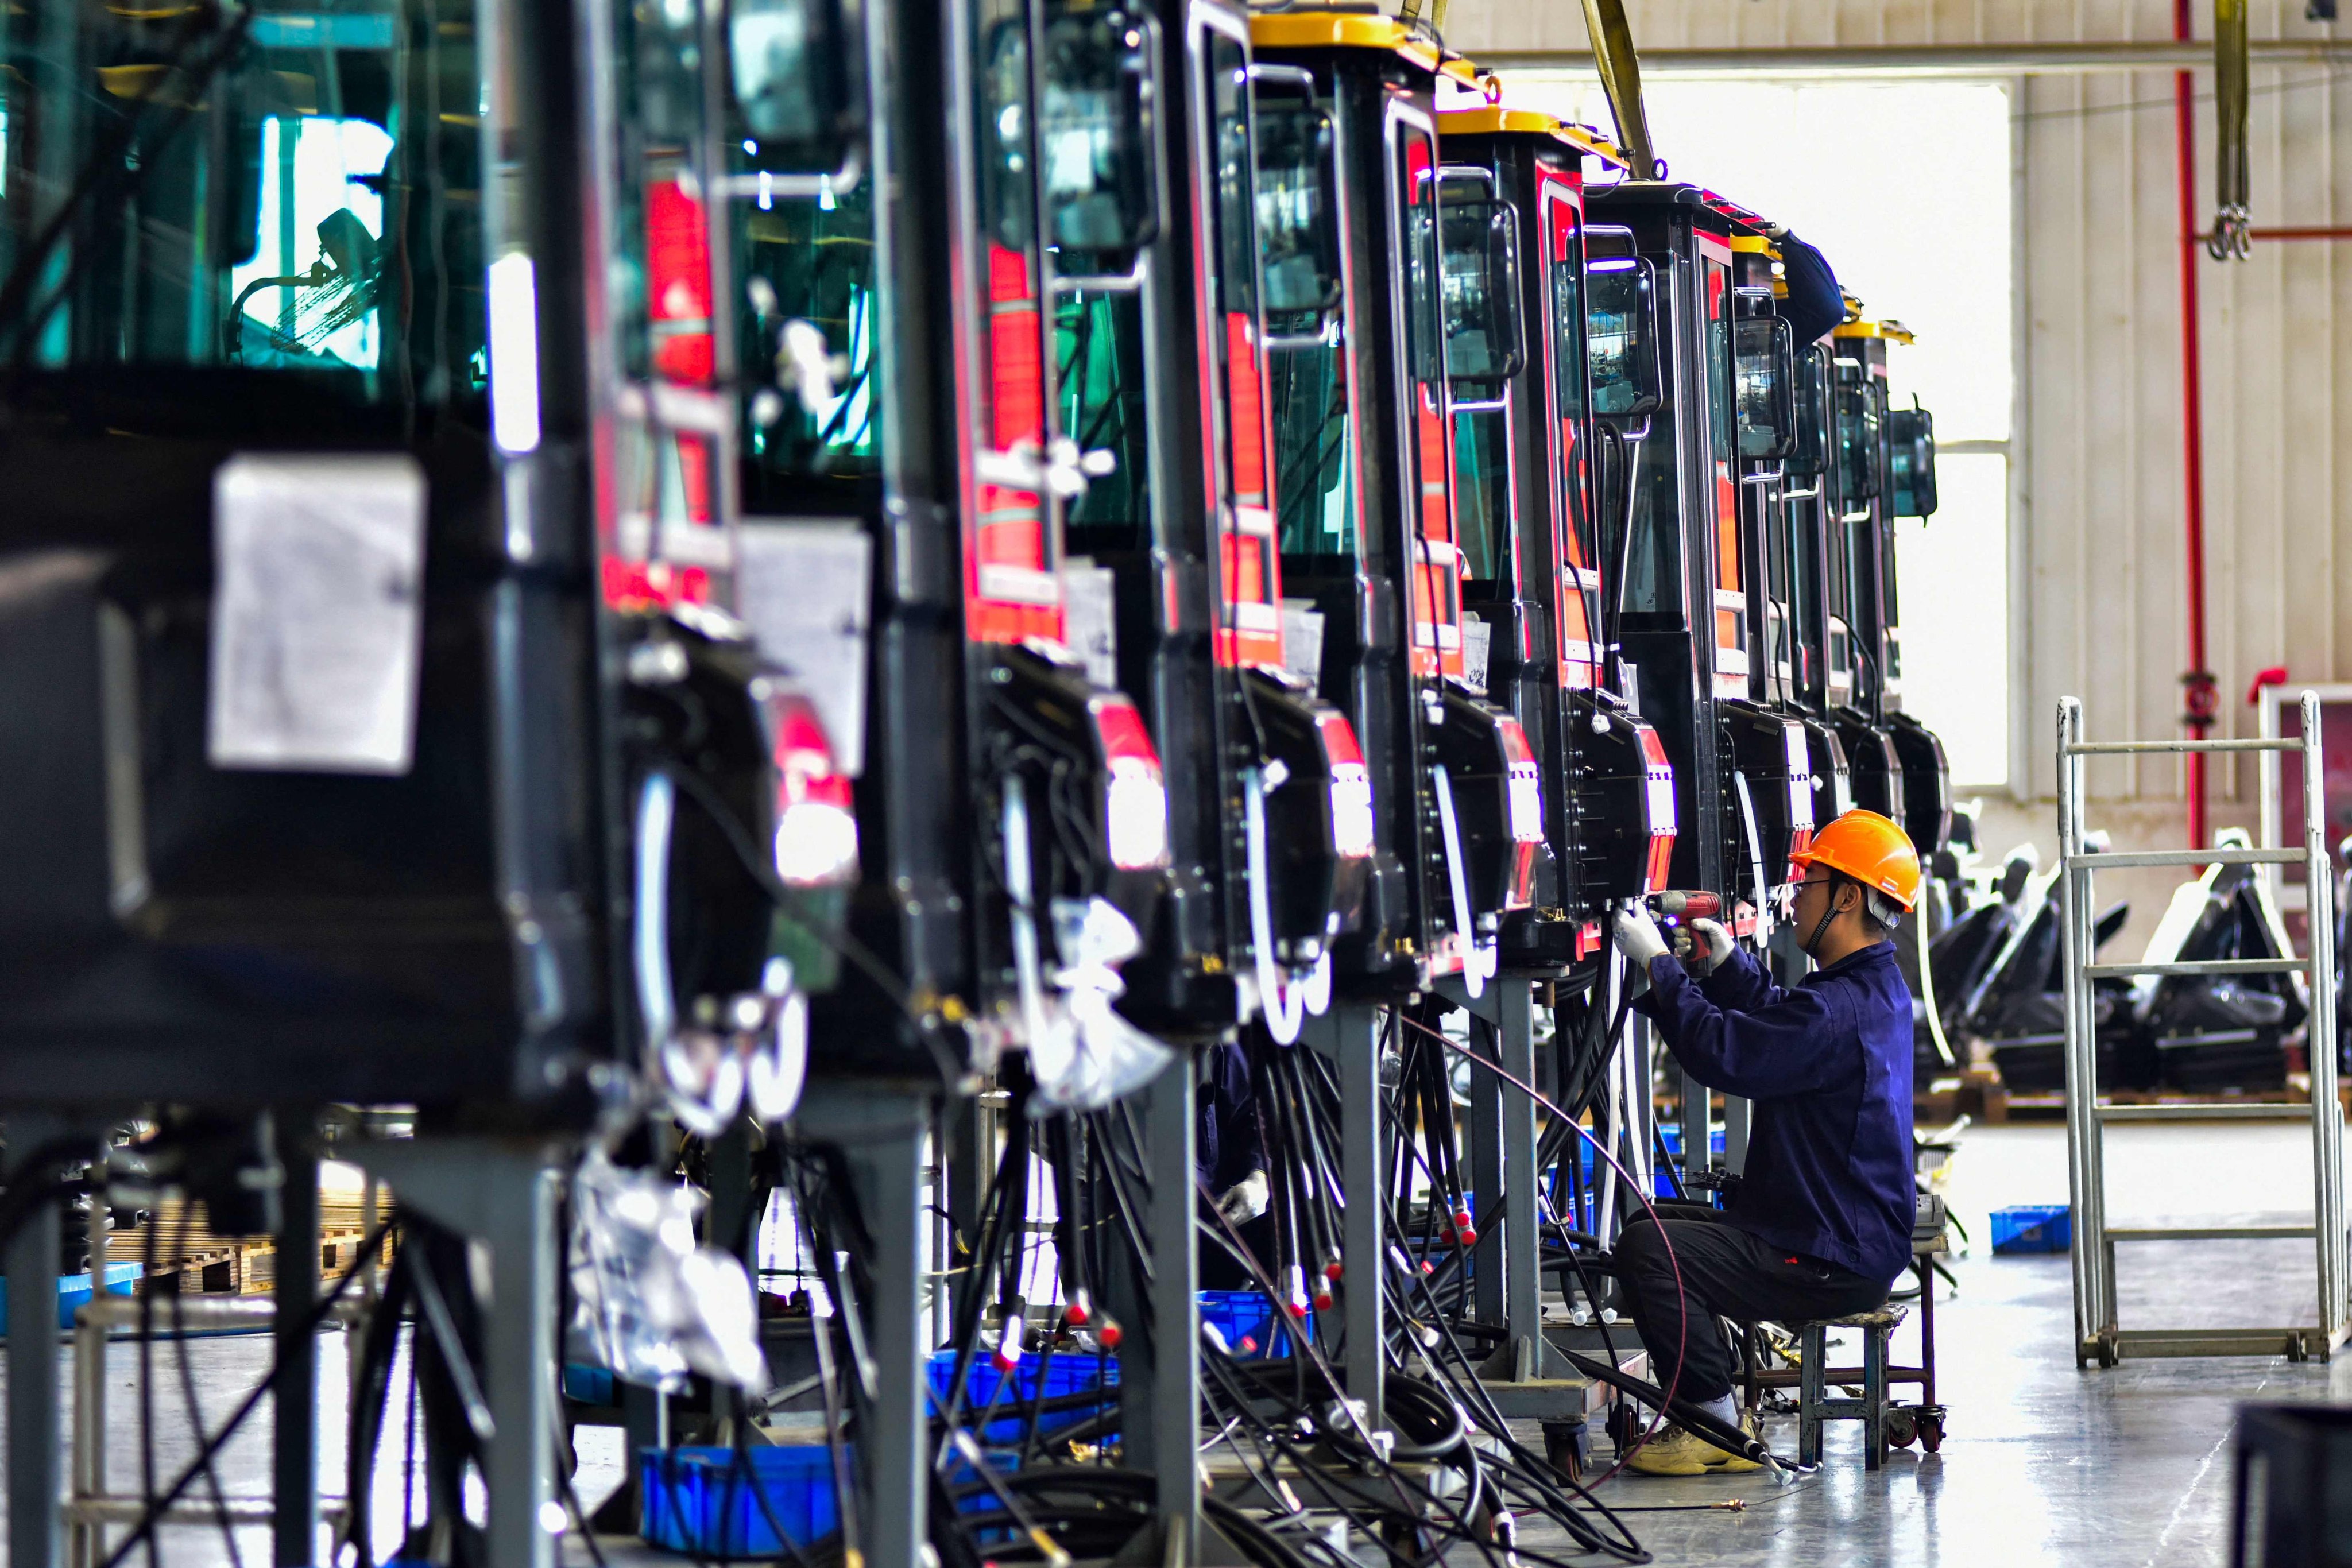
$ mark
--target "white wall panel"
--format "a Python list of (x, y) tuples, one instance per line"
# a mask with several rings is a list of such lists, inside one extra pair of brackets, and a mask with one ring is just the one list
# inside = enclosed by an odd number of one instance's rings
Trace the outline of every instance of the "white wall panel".
[[(2017, 84), (2021, 342), (2017, 524), (2024, 556), (2011, 674), (2023, 789), (2033, 797), (2053, 793), (2053, 712), (2061, 694), (2083, 696), (2094, 733), (2150, 738), (2176, 731), (2187, 653), (2180, 296), (2171, 73), (2026, 77)], [(2244, 692), (2256, 671), (2284, 664), (2294, 681), (2352, 680), (2351, 487), (2352, 397), (2352, 254), (2344, 241), (2259, 243), (2250, 263), (2198, 262), (2204, 350), (2207, 648), (2222, 699), (2223, 734), (2252, 734)], [(2172, 32), (2169, 0), (1629, 0), (1636, 45), (1650, 48), (2164, 39)], [(2352, 128), (2352, 72), (2298, 66), (2256, 69), (2252, 104), (2253, 214), (2256, 226), (2352, 226), (2352, 151), (2336, 145)], [(1580, 6), (1559, 0), (1453, 0), (1447, 41), (1463, 50), (1584, 47)], [(2092, 777), (2095, 794), (2162, 802), (2182, 788), (2177, 761), (2105, 761)], [(2254, 36), (2310, 40), (2352, 34), (2304, 22), (2302, 0), (2253, 0)], [(2199, 226), (2212, 217), (2212, 106), (2200, 100), (2196, 134)], [(2253, 779), (2218, 774), (2216, 818)], [(1921, 242), (1967, 245), (1965, 227)], [(2210, 71), (2195, 75), (2200, 99), (2210, 99)], [(1790, 150), (1790, 156), (1836, 156), (1822, 148)], [(1871, 302), (1900, 316), (1902, 301)]]

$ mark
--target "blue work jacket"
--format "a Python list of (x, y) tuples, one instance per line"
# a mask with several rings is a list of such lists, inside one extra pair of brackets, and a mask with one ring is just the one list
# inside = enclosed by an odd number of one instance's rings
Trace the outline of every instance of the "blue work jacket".
[(1738, 950), (1702, 983), (1669, 956), (1650, 961), (1651, 991), (1641, 1004), (1682, 1066), (1704, 1084), (1754, 1103), (1745, 1172), (1727, 1206), (1730, 1222), (1776, 1247), (1891, 1284), (1908, 1262), (1916, 1210), (1913, 1147), (1913, 1030), (1911, 1000), (1892, 943), (1880, 943), (1852, 954), (1786, 989), (1773, 984), (1746, 950)]

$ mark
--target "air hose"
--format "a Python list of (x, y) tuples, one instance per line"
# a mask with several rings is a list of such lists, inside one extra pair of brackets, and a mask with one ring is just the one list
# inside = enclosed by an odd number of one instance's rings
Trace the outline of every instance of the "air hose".
[(1314, 968), (1304, 977), (1286, 977), (1275, 956), (1265, 812), (1265, 779), (1262, 768), (1253, 768), (1244, 772), (1249, 912), (1255, 964), (1262, 1013), (1270, 1035), (1278, 1043), (1290, 1046), (1297, 1040), (1307, 1014), (1328, 1010), (1330, 985), (1330, 959), (1328, 950), (1320, 956)]
[(1482, 946), (1476, 938), (1448, 770), (1444, 764), (1433, 764), (1432, 769), (1446, 857), (1456, 934), (1463, 944), (1463, 980), (1466, 995), (1473, 999), (1482, 997), (1486, 981), (1495, 976), (1498, 959), (1493, 944)]
[(1932, 971), (1931, 942), (1922, 917), (1918, 926), (1918, 945), (1921, 998), (1931, 1039), (1946, 1068), (1958, 1068), (1958, 1061), (1945, 1035), (1936, 995)]
[(648, 1047), (656, 1050), (667, 1043), (676, 1025), (676, 998), (668, 953), (667, 925), (668, 860), (676, 815), (675, 786), (667, 771), (649, 772), (640, 788), (635, 828), (636, 853), (634, 943), (639, 1009)]
[(1775, 1455), (1762, 1441), (1733, 1425), (1719, 1420), (1701, 1407), (1678, 1396), (1669, 1399), (1658, 1385), (1622, 1372), (1608, 1364), (1567, 1349), (1560, 1353), (1582, 1373), (1657, 1408), (1664, 1408), (1675, 1422), (1717, 1447), (1778, 1471), (1802, 1473), (1811, 1469)]

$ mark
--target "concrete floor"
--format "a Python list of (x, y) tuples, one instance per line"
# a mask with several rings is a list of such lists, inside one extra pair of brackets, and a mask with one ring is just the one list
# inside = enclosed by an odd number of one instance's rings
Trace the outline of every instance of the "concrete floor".
[[(1832, 1426), (1823, 1469), (1783, 1490), (1760, 1475), (1688, 1480), (1616, 1477), (1599, 1490), (1660, 1563), (1764, 1564), (2147, 1565), (2226, 1563), (2233, 1408), (2244, 1400), (2352, 1399), (2352, 1354), (2326, 1365), (2253, 1359), (2127, 1363), (2115, 1370), (2077, 1372), (2069, 1348), (2071, 1303), (2066, 1259), (1993, 1259), (1986, 1245), (1986, 1211), (2011, 1203), (2065, 1200), (2063, 1131), (2035, 1126), (1973, 1129), (1952, 1171), (1952, 1207), (1978, 1244), (1954, 1265), (1959, 1293), (1937, 1302), (1944, 1401), (1951, 1409), (1948, 1438), (1937, 1457), (1900, 1450), (1874, 1478), (1862, 1469), (1855, 1426)], [(2110, 1207), (2119, 1223), (2157, 1217), (2308, 1214), (2308, 1134), (2284, 1125), (2118, 1128), (2109, 1134)], [(2126, 1253), (2119, 1274), (2124, 1322), (2142, 1326), (2308, 1322), (2314, 1306), (2308, 1243), (2162, 1243)], [(207, 1419), (217, 1423), (267, 1370), (264, 1339), (194, 1341), (189, 1362)], [(110, 1464), (118, 1488), (138, 1490), (137, 1348), (126, 1343), (110, 1349)], [(170, 1478), (194, 1455), (173, 1345), (156, 1345), (156, 1470)], [(252, 1495), (268, 1490), (268, 1401), (220, 1458), (219, 1475), (227, 1491)], [(341, 1337), (322, 1343), (322, 1491), (342, 1492)], [(618, 1432), (583, 1432), (578, 1490), (591, 1510), (621, 1477)], [(163, 1532), (163, 1560), (190, 1568), (230, 1561), (217, 1530), (177, 1525)], [(375, 1490), (381, 1552), (396, 1539), (401, 1491), (396, 1424)], [(268, 1562), (267, 1531), (239, 1531), (245, 1562)], [(1794, 1452), (1792, 1419), (1767, 1429), (1776, 1448)], [(1539, 1552), (1562, 1544), (1532, 1529), (1522, 1542)], [(1736, 1513), (1706, 1506), (1732, 1499), (1747, 1505)]]
[[(1595, 1494), (1605, 1503), (1648, 1509), (1698, 1505), (1700, 1511), (1632, 1511), (1622, 1516), (1660, 1563), (1804, 1565), (2068, 1564), (2070, 1568), (2227, 1564), (2234, 1408), (2242, 1402), (2352, 1398), (2352, 1356), (2295, 1366), (2282, 1358), (2129, 1362), (2109, 1371), (2076, 1371), (2071, 1352), (2071, 1281), (2066, 1258), (1992, 1258), (1984, 1217), (1995, 1206), (2066, 1200), (2063, 1129), (2013, 1126), (1971, 1130), (1951, 1174), (1952, 1207), (1978, 1244), (1953, 1266), (1960, 1289), (1937, 1303), (1941, 1397), (1951, 1412), (1941, 1453), (1897, 1450), (1875, 1477), (1863, 1470), (1858, 1425), (1832, 1425), (1822, 1469), (1784, 1490), (1762, 1475), (1689, 1480), (1617, 1477)], [(2109, 1132), (2110, 1209), (2118, 1224), (2158, 1217), (2309, 1214), (2309, 1134), (2282, 1126), (2147, 1126)], [(2119, 1260), (2119, 1308), (2127, 1327), (2309, 1322), (2316, 1301), (2310, 1243), (2149, 1243)], [(1794, 1419), (1767, 1427), (1775, 1449), (1794, 1453)], [(1736, 1514), (1704, 1508), (1731, 1498), (1748, 1504)], [(1907, 1361), (1916, 1345), (1907, 1324), (1897, 1351)]]

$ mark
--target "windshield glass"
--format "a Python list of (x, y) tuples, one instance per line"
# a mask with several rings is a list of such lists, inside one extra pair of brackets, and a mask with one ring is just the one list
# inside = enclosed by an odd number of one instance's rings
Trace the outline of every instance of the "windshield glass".
[(1471, 579), (1492, 580), (1510, 577), (1507, 551), (1511, 516), (1511, 456), (1507, 413), (1498, 408), (1455, 413), (1454, 421), (1457, 508), (1464, 575)]
[(1141, 297), (1133, 291), (1105, 293), (1081, 292), (1062, 294), (1056, 311), (1058, 381), (1064, 427), (1084, 453), (1109, 452), (1115, 459), (1108, 473), (1092, 477), (1086, 490), (1071, 503), (1066, 524), (1066, 548), (1075, 554), (1096, 555), (1146, 549), (1151, 545)]
[(336, 402), (413, 406), (472, 402), (485, 388), (480, 99), (472, 5), (448, 0), (391, 0), (363, 11), (24, 5), (8, 7), (0, 55), (0, 361), (58, 371), (205, 367), (223, 372), (309, 378)]
[[(1675, 399), (1685, 384), (1678, 376), (1670, 382), (1661, 404), (1650, 417), (1647, 438), (1628, 445), (1628, 460), (1634, 465), (1623, 604), (1628, 612), (1666, 614), (1680, 619), (1685, 613), (1682, 573), (1682, 534), (1675, 455), (1680, 449), (1678, 423), (1682, 412)], [(1672, 342), (1681, 312), (1691, 308), (1691, 272), (1685, 261), (1661, 267), (1657, 279), (1663, 293), (1659, 324), (1662, 337)], [(1597, 382), (1612, 341), (1603, 308), (1613, 289), (1603, 289), (1629, 275), (1623, 272), (1601, 273), (1596, 267), (1592, 280), (1595, 343), (1593, 373)]]
[(743, 458), (745, 503), (755, 509), (768, 503), (772, 486), (810, 477), (852, 478), (877, 473), (882, 455), (876, 318), (873, 183), (869, 178), (839, 195), (828, 190), (814, 197), (736, 199), (733, 224), (747, 307), (739, 312), (740, 354), (748, 385)]
[(1256, 241), (1261, 255), (1268, 330), (1277, 333), (1315, 332), (1319, 313), (1337, 305), (1337, 214), (1329, 210), (1326, 193), (1332, 132), (1329, 119), (1308, 99), (1265, 94), (1256, 104), (1255, 173)]
[(1579, 211), (1555, 186), (1546, 190), (1542, 232), (1549, 284), (1549, 329), (1555, 440), (1554, 516), (1559, 519), (1560, 545), (1566, 564), (1582, 568), (1597, 559), (1587, 504), (1589, 480), (1583, 429), (1586, 400), (1585, 314)]
[(1268, 407), (1273, 431), (1275, 486), (1280, 550), (1313, 571), (1317, 562), (1352, 561), (1358, 552), (1342, 327), (1321, 332), (1321, 312), (1338, 305), (1337, 274), (1328, 249), (1339, 218), (1327, 201), (1325, 164), (1330, 153), (1331, 121), (1311, 100), (1262, 90), (1256, 96), (1255, 199), (1265, 319), (1269, 333), (1291, 335), (1289, 342), (1266, 355)]
[(1274, 428), (1281, 550), (1286, 555), (1353, 559), (1356, 554), (1350, 424), (1340, 344), (1283, 350), (1271, 355), (1269, 382)]

